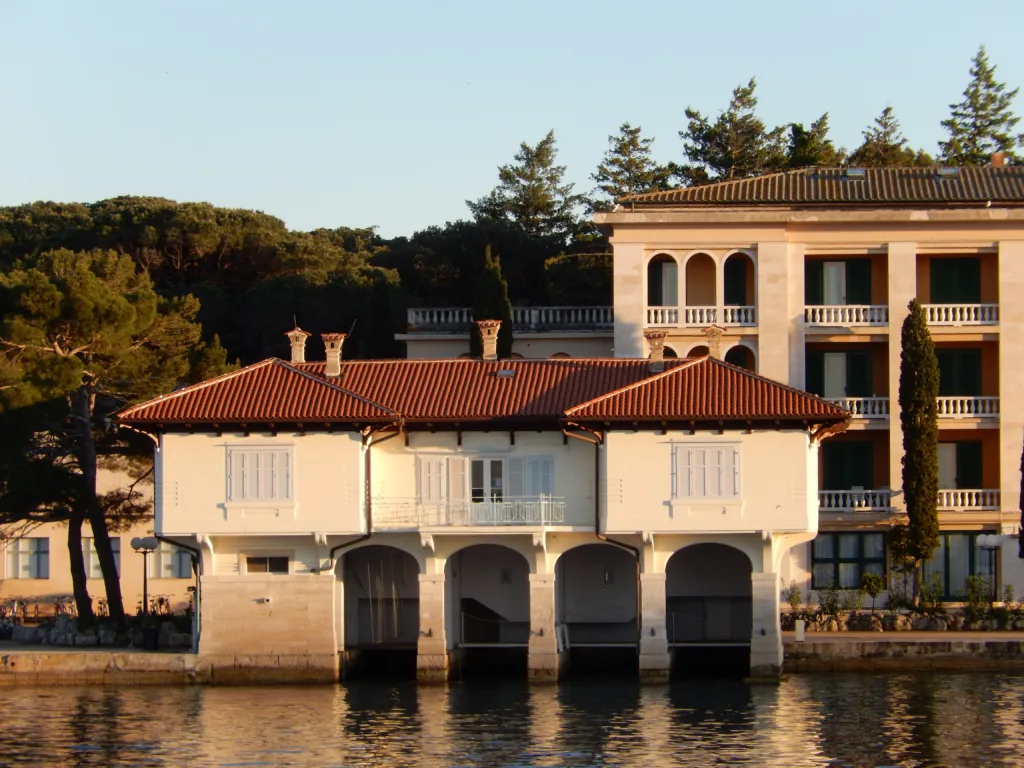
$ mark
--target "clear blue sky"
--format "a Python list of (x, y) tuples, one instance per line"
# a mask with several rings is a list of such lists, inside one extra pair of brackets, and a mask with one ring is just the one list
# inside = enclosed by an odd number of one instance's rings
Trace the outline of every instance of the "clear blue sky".
[(463, 201), (486, 194), (523, 139), (534, 143), (554, 127), (563, 164), (579, 190), (591, 189), (590, 175), (619, 124), (628, 120), (654, 136), (659, 160), (680, 159), (685, 106), (717, 115), (736, 84), (756, 75), (761, 114), (767, 123), (809, 122), (828, 110), (836, 142), (853, 149), (866, 125), (890, 103), (912, 145), (934, 152), (949, 103), (960, 100), (972, 55), (984, 42), (1000, 78), (1012, 87), (1024, 84), (1024, 3), (1016, 2), (786, 2), (564, 2), (560, 0), (393, 2), (219, 0), (8, 2), (0, 15), (0, 206), (38, 200), (91, 201), (122, 194), (149, 195), (265, 210), (295, 228), (376, 225), (386, 237), (469, 216)]

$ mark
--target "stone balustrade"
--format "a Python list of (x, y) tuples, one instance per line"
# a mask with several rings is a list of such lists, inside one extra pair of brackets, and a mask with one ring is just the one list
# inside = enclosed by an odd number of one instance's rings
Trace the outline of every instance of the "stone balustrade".
[(941, 489), (938, 493), (938, 508), (949, 510), (998, 510), (1000, 506), (1000, 491), (996, 489)]
[(937, 399), (937, 410), (939, 418), (993, 418), (999, 416), (999, 397), (985, 396), (944, 396)]
[(857, 489), (853, 490), (819, 490), (819, 512), (858, 512), (881, 511), (886, 512), (890, 510), (892, 493), (890, 489), (880, 489), (868, 490)]
[[(549, 306), (545, 307), (513, 307), (513, 329), (519, 331), (600, 330), (610, 331), (613, 326), (613, 308), (609, 306)], [(412, 332), (465, 332), (469, 330), (475, 319), (471, 308), (408, 308), (407, 313), (407, 331)]]
[(884, 326), (889, 322), (888, 306), (884, 305), (816, 305), (805, 307), (805, 324), (809, 326), (834, 327)]
[(929, 325), (938, 326), (949, 326), (996, 325), (999, 321), (998, 304), (924, 304), (923, 308)]
[(857, 397), (835, 398), (831, 401), (851, 412), (854, 419), (889, 419), (889, 397)]

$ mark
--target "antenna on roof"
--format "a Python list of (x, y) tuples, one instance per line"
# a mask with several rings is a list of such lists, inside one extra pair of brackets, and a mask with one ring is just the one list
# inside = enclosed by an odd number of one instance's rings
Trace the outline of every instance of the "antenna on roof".
[(356, 326), (357, 319), (358, 318), (354, 319), (352, 325), (350, 326), (350, 330), (348, 333), (348, 337), (350, 338), (352, 337), (355, 326)]

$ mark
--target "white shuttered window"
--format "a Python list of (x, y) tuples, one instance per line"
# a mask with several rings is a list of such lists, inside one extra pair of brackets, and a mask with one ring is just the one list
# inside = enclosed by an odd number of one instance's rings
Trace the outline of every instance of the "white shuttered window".
[(270, 448), (228, 448), (228, 500), (234, 502), (291, 501), (293, 497), (292, 484), (292, 453), (290, 449)]
[(740, 497), (740, 464), (739, 445), (687, 445), (677, 444), (672, 446), (672, 499), (734, 499)]

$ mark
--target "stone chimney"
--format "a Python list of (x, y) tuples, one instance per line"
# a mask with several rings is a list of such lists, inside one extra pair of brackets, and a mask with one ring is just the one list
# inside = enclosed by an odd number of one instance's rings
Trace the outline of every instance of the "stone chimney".
[(725, 329), (714, 324), (702, 330), (707, 339), (708, 344), (709, 356), (715, 359), (722, 360), (722, 338)]
[(991, 166), (995, 168), (1000, 168), (1004, 166), (1005, 162), (1005, 152), (1001, 151), (998, 151), (991, 154)]
[(291, 347), (291, 363), (305, 363), (305, 346), (306, 340), (312, 335), (297, 326), (285, 334), (289, 339)]
[(664, 371), (664, 342), (667, 335), (667, 331), (659, 330), (645, 330), (644, 335), (650, 349), (650, 369), (652, 372), (659, 373)]
[(482, 344), (482, 359), (485, 361), (492, 361), (497, 360), (497, 339), (502, 321), (490, 319), (476, 321), (480, 333)]
[(327, 333), (321, 335), (325, 345), (326, 355), (326, 366), (325, 375), (328, 377), (339, 377), (341, 372), (341, 365), (342, 349), (346, 334), (342, 333)]

